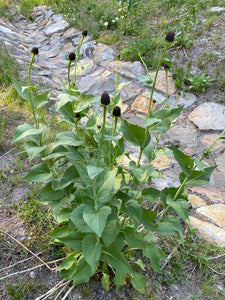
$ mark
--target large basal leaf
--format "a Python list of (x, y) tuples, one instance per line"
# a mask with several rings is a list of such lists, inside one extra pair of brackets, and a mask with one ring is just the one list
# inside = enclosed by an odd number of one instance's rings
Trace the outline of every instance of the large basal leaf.
[(142, 208), (136, 200), (132, 199), (131, 199), (124, 203), (124, 204), (122, 209), (124, 213), (125, 213), (130, 217), (134, 224), (136, 228), (141, 224), (142, 216), (143, 211)]
[(178, 150), (172, 143), (172, 148), (174, 156), (179, 165), (182, 170), (187, 176), (191, 174), (193, 169), (194, 164), (194, 160), (189, 156), (185, 154), (182, 151)]
[(53, 149), (54, 149), (59, 146), (65, 146), (67, 145), (76, 147), (82, 145), (83, 143), (83, 141), (78, 140), (76, 135), (75, 133), (70, 131), (65, 131), (67, 132), (62, 132), (57, 134), (55, 140), (53, 144)]
[(144, 188), (142, 191), (142, 195), (144, 200), (146, 200), (150, 202), (154, 202), (158, 200), (160, 196), (160, 190), (158, 190), (154, 188)]
[(171, 196), (169, 194), (166, 200), (166, 204), (170, 206), (177, 214), (180, 217), (185, 221), (189, 219), (189, 203), (184, 199), (178, 199), (174, 201), (173, 201)]
[(160, 262), (162, 259), (166, 259), (166, 255), (165, 254), (159, 247), (154, 244), (149, 244), (151, 245), (147, 245), (145, 249), (143, 251), (143, 255), (149, 258), (152, 269), (157, 272), (160, 272)]
[(112, 197), (114, 189), (114, 185), (117, 172), (117, 169), (115, 168), (111, 171), (107, 171), (104, 173), (100, 173), (96, 178), (96, 198), (99, 204), (100, 203), (104, 203), (110, 201)]
[(104, 230), (107, 219), (111, 212), (111, 208), (107, 206), (105, 206), (101, 208), (96, 212), (93, 207), (86, 207), (84, 210), (83, 214), (83, 218), (87, 225), (100, 237), (102, 236), (103, 230)]
[(41, 190), (40, 195), (41, 193), (42, 197), (39, 201), (41, 203), (45, 203), (53, 201), (58, 201), (64, 198), (64, 192), (62, 191), (55, 191), (53, 190), (50, 182), (48, 183), (47, 183), (45, 187)]
[(82, 242), (82, 249), (84, 256), (84, 258), (90, 266), (93, 272), (95, 272), (98, 266), (98, 262), (100, 258), (101, 254), (102, 246), (100, 243), (93, 234), (90, 234), (86, 235)]
[(79, 206), (71, 213), (70, 218), (73, 223), (79, 230), (79, 231), (89, 233), (93, 232), (92, 231), (92, 230), (84, 220), (83, 217), (83, 213), (85, 208), (87, 208), (87, 206), (83, 204), (82, 204)]
[(130, 265), (123, 254), (113, 246), (109, 247), (111, 248), (107, 248), (107, 249), (102, 251), (102, 255), (101, 258), (109, 264), (112, 268), (116, 269), (116, 271), (122, 274), (127, 274), (132, 273), (132, 270)]
[(14, 143), (28, 136), (37, 135), (41, 134), (45, 129), (47, 127), (42, 127), (38, 129), (33, 125), (32, 125), (25, 123), (26, 124), (20, 125), (18, 126), (16, 130), (14, 138), (12, 142), (13, 143)]
[(171, 235), (175, 234), (175, 233), (179, 234), (180, 238), (183, 238), (182, 228), (179, 220), (178, 217), (172, 216), (166, 216), (166, 217), (157, 221), (154, 231), (155, 232), (159, 234), (164, 236)]
[(85, 235), (77, 231), (73, 231), (75, 232), (70, 232), (67, 236), (63, 237), (58, 237), (57, 239), (71, 249), (77, 251), (81, 251), (82, 249), (82, 241)]
[(35, 157), (40, 157), (41, 152), (47, 148), (47, 146), (46, 145), (42, 146), (41, 147), (36, 145), (36, 143), (32, 142), (26, 142), (25, 145), (25, 149), (28, 155), (30, 163)]
[(125, 228), (124, 231), (124, 238), (129, 247), (135, 249), (144, 249), (145, 247), (145, 242), (142, 236), (142, 234), (135, 233), (134, 229), (132, 228)]
[(52, 175), (46, 163), (42, 163), (40, 164), (35, 166), (31, 168), (30, 172), (23, 178), (24, 180), (38, 182), (42, 182), (46, 181), (51, 178)]
[(139, 273), (133, 272), (131, 276), (131, 282), (134, 288), (138, 291), (143, 294), (145, 291), (145, 282), (144, 277), (143, 275)]
[(141, 114), (138, 114), (136, 115), (142, 119), (144, 123), (144, 127), (145, 127), (149, 129), (152, 128), (161, 122), (161, 119), (154, 118), (146, 116)]
[(142, 222), (145, 227), (149, 229), (152, 229), (152, 223), (155, 219), (157, 215), (157, 212), (155, 211), (150, 211), (146, 209), (142, 208), (143, 210)]
[(83, 257), (81, 257), (78, 262), (78, 263), (73, 266), (70, 270), (62, 270), (61, 273), (62, 277), (65, 277), (69, 279), (69, 280), (73, 280), (74, 285), (76, 285), (90, 281), (89, 280), (89, 279), (94, 273), (89, 265)]
[(102, 237), (104, 244), (108, 247), (113, 243), (119, 233), (121, 228), (119, 222), (118, 224), (117, 220), (113, 220), (109, 222), (108, 222), (105, 227), (103, 232)]
[(145, 131), (145, 129), (137, 125), (132, 124), (127, 122), (126, 120), (122, 119), (122, 123), (121, 130), (126, 140), (136, 146), (138, 146), (142, 148), (144, 148), (148, 145), (150, 141), (150, 137), (149, 133)]
[(71, 125), (74, 126), (75, 124), (74, 117), (73, 104), (70, 102), (67, 103), (63, 106), (59, 108), (58, 112), (63, 116), (62, 121), (64, 120), (65, 121)]
[(70, 269), (77, 264), (77, 258), (79, 254), (78, 255), (73, 252), (72, 252), (68, 254), (61, 265), (60, 266), (60, 270), (68, 270)]
[(69, 185), (74, 182), (76, 182), (77, 178), (79, 178), (79, 175), (76, 168), (73, 166), (70, 167), (70, 168), (66, 170), (62, 177), (60, 178), (55, 179), (52, 184), (54, 190), (62, 190)]

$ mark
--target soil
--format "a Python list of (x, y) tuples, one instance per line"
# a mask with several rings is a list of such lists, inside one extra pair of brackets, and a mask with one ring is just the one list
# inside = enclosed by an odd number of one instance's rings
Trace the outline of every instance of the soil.
[[(38, 266), (42, 264), (34, 255), (26, 250), (23, 245), (27, 245), (30, 251), (37, 254), (41, 251), (39, 247), (27, 242), (21, 243), (23, 238), (29, 234), (26, 227), (23, 217), (20, 216), (12, 209), (13, 205), (20, 203), (21, 199), (29, 200), (26, 193), (31, 189), (30, 185), (18, 179), (17, 174), (21, 177), (25, 174), (29, 168), (28, 160), (24, 160), (21, 166), (21, 157), (20, 150), (11, 143), (16, 127), (24, 122), (27, 117), (21, 110), (16, 111), (11, 109), (6, 105), (0, 102), (1, 113), (0, 117), (4, 117), (6, 121), (5, 129), (2, 140), (0, 135), (0, 243), (0, 278), (6, 277), (1, 280), (0, 289), (0, 298), (5, 300), (16, 299), (54, 299), (60, 290), (59, 288), (54, 295), (51, 295), (47, 298), (38, 298), (57, 284), (60, 280), (57, 270), (50, 270), (44, 266)], [(198, 278), (198, 270), (187, 262), (186, 270), (188, 274), (184, 274), (184, 279), (176, 284), (167, 284), (166, 280), (162, 280), (162, 275), (166, 278), (166, 274), (159, 275), (151, 271), (147, 264), (147, 271), (146, 275), (147, 285), (145, 296), (137, 293), (128, 285), (118, 290), (114, 288), (108, 293), (101, 286), (100, 280), (96, 278), (92, 278), (90, 282), (79, 286), (72, 289), (66, 299), (117, 299), (155, 299), (164, 300), (169, 299), (174, 300), (183, 299), (181, 300), (199, 299), (204, 300), (225, 299), (224, 286), (225, 279), (224, 274), (218, 275), (217, 279), (213, 283), (213, 271), (209, 281), (207, 292), (203, 289), (201, 278)], [(225, 47), (224, 20), (224, 13), (217, 16), (216, 24), (211, 28), (205, 28), (202, 34), (195, 39), (194, 44), (190, 49), (173, 49), (171, 54), (174, 61), (181, 65), (187, 65), (189, 62), (193, 71), (200, 71), (199, 64), (199, 60), (205, 52), (216, 54), (216, 59), (211, 55), (206, 59), (203, 70), (212, 78), (218, 76), (215, 83), (210, 86), (205, 92), (201, 92), (197, 93), (198, 101), (197, 105), (206, 101), (225, 101), (225, 80), (223, 72), (225, 65), (224, 51)], [(52, 261), (56, 259), (52, 252), (56, 250), (53, 246), (49, 246), (47, 256), (48, 261)], [(47, 249), (39, 255), (45, 260)], [(52, 269), (56, 268), (59, 263), (54, 263), (50, 265)], [(68, 286), (62, 294), (63, 296), (70, 288)], [(167, 272), (171, 272), (168, 267)]]

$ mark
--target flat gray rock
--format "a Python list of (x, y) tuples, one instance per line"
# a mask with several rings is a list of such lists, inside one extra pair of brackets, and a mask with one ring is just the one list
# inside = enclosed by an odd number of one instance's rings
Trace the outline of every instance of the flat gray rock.
[(188, 115), (189, 120), (193, 122), (200, 130), (216, 130), (220, 131), (224, 130), (225, 126), (225, 106), (217, 103), (210, 102), (208, 103), (204, 103), (199, 106), (193, 110), (191, 114)]

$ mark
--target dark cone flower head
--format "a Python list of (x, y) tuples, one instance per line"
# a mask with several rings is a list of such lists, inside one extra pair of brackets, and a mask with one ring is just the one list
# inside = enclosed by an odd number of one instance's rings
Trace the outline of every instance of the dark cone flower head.
[(75, 116), (76, 119), (77, 117), (79, 119), (81, 117), (80, 113), (75, 113), (74, 117)]
[(162, 64), (161, 64), (164, 69), (170, 69), (170, 66), (167, 64), (163, 62)]
[(93, 152), (89, 152), (89, 156), (91, 157), (95, 154)]
[(116, 54), (116, 59), (119, 60), (120, 58), (120, 54), (118, 54), (117, 56)]
[(87, 35), (87, 30), (83, 30), (82, 32), (82, 36), (86, 37)]
[(31, 51), (31, 53), (36, 54), (34, 55), (38, 55), (39, 51), (37, 47), (33, 47)]
[(110, 98), (109, 94), (105, 91), (104, 91), (101, 96), (101, 104), (106, 105), (110, 104)]
[(69, 60), (71, 61), (75, 61), (76, 57), (76, 54), (74, 52), (70, 52), (69, 55)]
[(121, 110), (119, 106), (115, 106), (113, 110), (113, 114), (112, 112), (113, 116), (118, 117), (122, 116), (121, 115)]
[(174, 31), (170, 30), (172, 31), (168, 31), (168, 32), (165, 39), (169, 42), (173, 42), (175, 37), (175, 35)]

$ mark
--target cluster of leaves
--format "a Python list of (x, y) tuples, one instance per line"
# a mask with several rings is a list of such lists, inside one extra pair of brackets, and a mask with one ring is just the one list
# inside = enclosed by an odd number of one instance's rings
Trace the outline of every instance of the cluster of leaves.
[[(59, 132), (50, 138), (52, 124), (47, 124), (40, 118), (40, 110), (48, 101), (49, 91), (45, 92), (39, 91), (35, 86), (23, 86), (20, 82), (14, 81), (17, 91), (24, 100), (29, 102), (33, 112), (34, 124), (23, 124), (17, 128), (13, 142), (24, 140), (26, 151), (30, 161), (39, 159), (39, 163), (33, 166), (24, 179), (30, 181), (43, 183), (41, 203), (50, 203), (57, 225), (51, 234), (56, 244), (63, 244), (68, 247), (68, 254), (60, 267), (62, 276), (72, 280), (75, 285), (85, 282), (96, 273), (100, 272), (103, 287), (109, 291), (112, 280), (117, 287), (125, 284), (128, 277), (135, 289), (142, 293), (145, 289), (145, 282), (141, 270), (145, 269), (143, 259), (135, 257), (136, 250), (141, 251), (143, 257), (149, 259), (151, 267), (155, 271), (160, 272), (160, 261), (166, 258), (165, 254), (157, 243), (157, 235), (164, 236), (178, 234), (182, 239), (182, 227), (179, 219), (188, 220), (189, 203), (187, 197), (187, 188), (207, 183), (215, 167), (208, 167), (200, 161), (186, 155), (172, 145), (172, 154), (182, 170), (179, 177), (180, 183), (179, 187), (171, 187), (160, 190), (151, 185), (152, 178), (163, 178), (163, 174), (153, 167), (152, 163), (158, 152), (164, 152), (165, 148), (160, 149), (151, 145), (151, 137), (155, 136), (156, 140), (172, 126), (182, 111), (182, 107), (174, 108), (166, 107), (160, 110), (154, 110), (151, 93), (148, 116), (141, 116), (145, 126), (141, 127), (130, 123), (121, 116), (122, 102), (120, 96), (118, 82), (116, 77), (116, 90), (111, 101), (106, 91), (101, 97), (90, 95), (81, 94), (76, 87), (76, 81), (62, 84), (62, 92), (58, 97), (55, 108), (60, 117), (59, 121), (67, 124), (68, 130)], [(125, 147), (127, 143), (136, 146), (140, 154), (138, 161), (132, 160)], [(75, 65), (75, 71), (81, 43), (75, 55), (69, 55)], [(124, 168), (123, 163), (125, 156), (130, 161), (128, 170)], [(159, 202), (163, 209), (159, 212), (152, 208)], [(143, 154), (149, 163), (141, 164), (141, 159)], [(38, 48), (33, 48), (32, 63), (34, 57), (38, 52)], [(68, 65), (68, 79), (71, 65), (71, 60)], [(88, 32), (83, 31), (82, 41)], [(170, 37), (174, 38), (174, 33), (170, 33)], [(149, 209), (143, 203), (148, 203)], [(156, 81), (155, 77), (152, 92)]]

